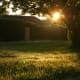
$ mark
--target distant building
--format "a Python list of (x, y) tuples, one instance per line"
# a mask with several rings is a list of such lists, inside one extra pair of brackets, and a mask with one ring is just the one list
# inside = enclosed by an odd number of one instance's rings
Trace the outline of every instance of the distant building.
[(66, 40), (67, 36), (67, 32), (65, 28), (55, 27), (57, 26), (49, 27), (48, 24), (44, 21), (42, 21), (36, 18), (37, 17), (29, 16), (0, 16), (0, 41), (14, 41), (25, 40), (25, 41), (32, 40)]

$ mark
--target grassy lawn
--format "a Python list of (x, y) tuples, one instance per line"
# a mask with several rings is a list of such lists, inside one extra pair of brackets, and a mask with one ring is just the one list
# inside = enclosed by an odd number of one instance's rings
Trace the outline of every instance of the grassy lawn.
[(78, 50), (78, 52), (73, 50), (70, 48), (71, 42), (69, 41), (34, 41), (32, 42), (0, 42), (0, 80), (80, 80), (80, 54)]

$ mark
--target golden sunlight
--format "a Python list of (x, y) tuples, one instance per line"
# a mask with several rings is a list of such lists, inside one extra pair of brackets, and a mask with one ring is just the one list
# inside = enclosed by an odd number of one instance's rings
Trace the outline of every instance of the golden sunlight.
[(61, 13), (60, 12), (56, 12), (52, 15), (52, 19), (55, 21), (58, 21), (61, 17)]

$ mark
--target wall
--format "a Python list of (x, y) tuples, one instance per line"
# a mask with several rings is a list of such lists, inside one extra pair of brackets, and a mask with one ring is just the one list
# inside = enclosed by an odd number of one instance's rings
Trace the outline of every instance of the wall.
[(23, 22), (22, 21), (12, 20), (0, 20), (0, 41), (12, 41), (23, 40), (24, 38), (24, 26), (25, 26)]
[(28, 20), (29, 17), (24, 18), (26, 17), (20, 17), (16, 16), (18, 17), (14, 16), (16, 17), (8, 16), (10, 17), (4, 17), (0, 18), (0, 41), (18, 41), (23, 40), (27, 41), (32, 40), (66, 40), (67, 38), (67, 29), (55, 26), (49, 27), (46, 25), (45, 27), (45, 23), (39, 20), (33, 17), (32, 16), (32, 20), (30, 16), (30, 20)]

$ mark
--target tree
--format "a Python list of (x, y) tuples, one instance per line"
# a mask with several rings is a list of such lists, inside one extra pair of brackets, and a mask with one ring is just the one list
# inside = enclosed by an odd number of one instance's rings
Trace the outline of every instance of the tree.
[(67, 17), (67, 21), (66, 22), (68, 23), (69, 29), (72, 33), (72, 47), (80, 47), (80, 9), (79, 11), (80, 7), (80, 0), (68, 0), (66, 8), (67, 8), (67, 13), (66, 11), (67, 14), (65, 15), (69, 15)]
[(80, 26), (79, 28), (80, 24), (80, 0), (4, 0), (0, 1), (3, 3), (0, 7), (0, 15), (3, 15), (8, 14), (6, 10), (6, 8), (9, 8), (9, 5), (12, 3), (14, 6), (12, 8), (13, 11), (16, 11), (18, 9), (22, 9), (22, 14), (27, 13), (25, 12), (33, 14), (38, 14), (42, 13), (43, 14), (47, 14), (51, 15), (51, 11), (57, 10), (58, 9), (62, 9), (66, 17), (66, 20), (65, 21), (68, 26), (69, 29), (72, 33), (72, 42), (73, 46), (80, 46), (80, 41), (79, 36), (80, 32), (79, 34), (80, 30), (79, 32)]

